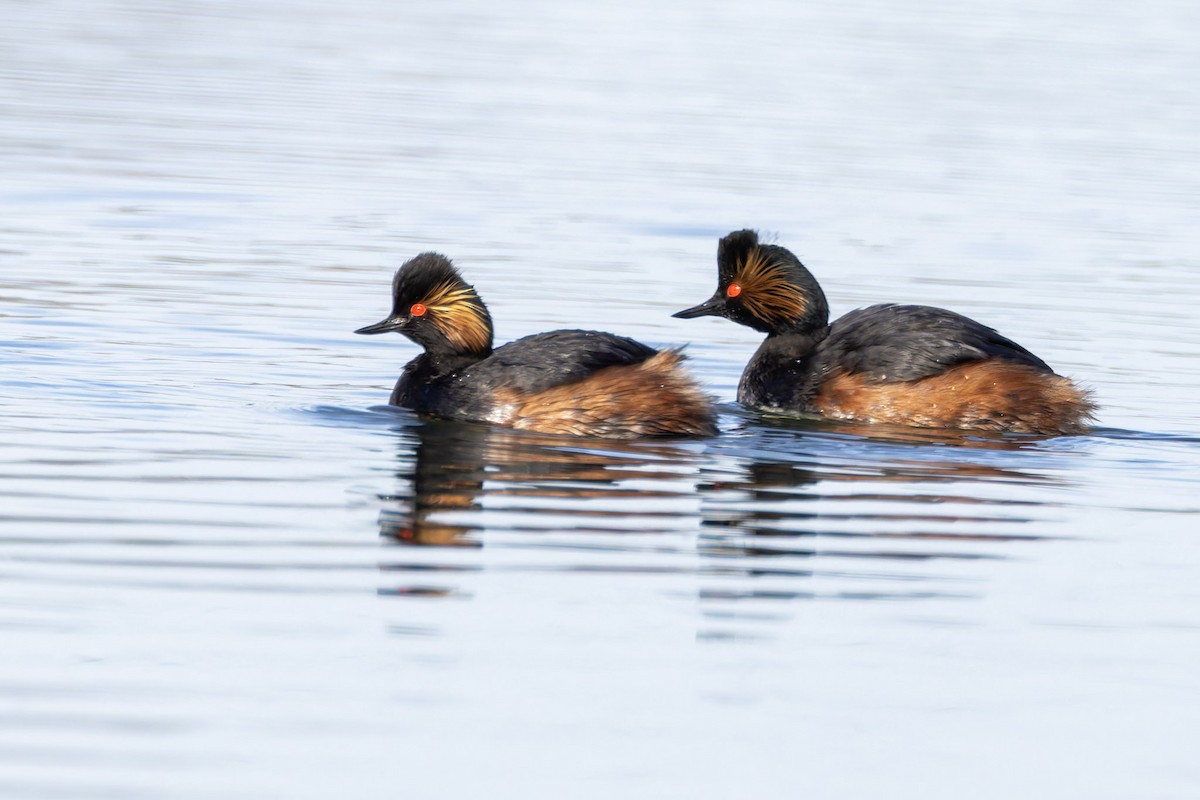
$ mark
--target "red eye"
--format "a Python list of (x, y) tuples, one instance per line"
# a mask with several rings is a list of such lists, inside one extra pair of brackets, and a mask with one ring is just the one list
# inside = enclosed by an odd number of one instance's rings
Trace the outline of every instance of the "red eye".
[(419, 302), (411, 306), (410, 311), (411, 315), (418, 317), (425, 315), (427, 311), (427, 307)]
[(731, 283), (726, 290), (726, 295), (731, 298), (739, 296), (742, 292), (742, 288), (739, 284)]

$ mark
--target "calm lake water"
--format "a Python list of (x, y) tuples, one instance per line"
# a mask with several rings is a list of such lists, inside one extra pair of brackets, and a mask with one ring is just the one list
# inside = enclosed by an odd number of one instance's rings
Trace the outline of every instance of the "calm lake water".
[[(0, 54), (0, 797), (19, 798), (499, 797), (1194, 798), (1200, 795), (1200, 427), (1200, 262), (1199, 11), (1187, 0), (1116, 6), (1069, 0), (1007, 2), (494, 3), (38, 0), (6, 4)], [(1103, 409), (1094, 435), (1055, 439), (969, 437), (764, 419), (733, 404), (736, 381), (758, 335), (723, 321), (670, 319), (713, 291), (717, 237), (748, 225), (796, 251), (824, 284), (836, 314), (881, 300), (946, 305), (997, 327), (1095, 391)], [(453, 256), (493, 310), (499, 342), (553, 327), (603, 328), (661, 345), (690, 342), (693, 368), (723, 404), (719, 439), (635, 444), (557, 439), (422, 420), (380, 406), (415, 347), (402, 338), (351, 335), (386, 312), (391, 270), (427, 248)]]

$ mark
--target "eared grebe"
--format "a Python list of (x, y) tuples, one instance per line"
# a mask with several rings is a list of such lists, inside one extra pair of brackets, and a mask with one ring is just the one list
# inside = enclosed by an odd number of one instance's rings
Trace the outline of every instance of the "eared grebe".
[(406, 365), (388, 402), (434, 417), (487, 423), (540, 432), (618, 438), (650, 436), (703, 436), (716, 434), (715, 415), (710, 401), (681, 367), (684, 357), (679, 350), (657, 350), (628, 338), (595, 331), (561, 330), (529, 336), (493, 350), (493, 324), (484, 303), (446, 257), (430, 251), (407, 261), (396, 273), (393, 284), (393, 311), (384, 321), (356, 330), (360, 334), (400, 332), (426, 350)]
[(813, 276), (789, 250), (760, 242), (754, 230), (741, 230), (722, 238), (718, 248), (718, 290), (708, 301), (673, 315), (684, 319), (715, 314), (768, 334), (742, 374), (737, 397), (743, 405), (781, 413), (818, 414), (837, 419), (928, 427), (979, 429), (1041, 434), (1070, 434), (1085, 431), (1095, 409), (1088, 393), (1052, 371), (1040, 358), (992, 329), (954, 312), (927, 306), (887, 304), (858, 309), (829, 324), (827, 299)]

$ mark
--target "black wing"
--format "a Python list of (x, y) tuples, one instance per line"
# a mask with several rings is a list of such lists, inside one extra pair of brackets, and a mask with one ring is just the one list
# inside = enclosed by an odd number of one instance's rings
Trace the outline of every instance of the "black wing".
[(638, 364), (653, 356), (658, 351), (632, 339), (602, 332), (575, 330), (559, 330), (525, 337), (496, 349), (491, 356), (475, 368), (467, 368), (473, 372), (479, 367), (486, 367), (488, 374), (471, 378), (483, 378), (493, 386), (501, 385), (528, 392), (538, 392), (560, 385), (582, 380), (597, 370), (609, 366)]
[(819, 345), (819, 366), (824, 371), (839, 369), (850, 374), (862, 374), (875, 381), (910, 381), (937, 374), (959, 364), (993, 358), (1028, 365), (1045, 372), (1053, 372), (1048, 365), (1023, 347), (988, 327), (969, 318), (947, 310), (926, 306), (883, 304), (856, 310), (842, 317), (832, 325), (829, 336)]

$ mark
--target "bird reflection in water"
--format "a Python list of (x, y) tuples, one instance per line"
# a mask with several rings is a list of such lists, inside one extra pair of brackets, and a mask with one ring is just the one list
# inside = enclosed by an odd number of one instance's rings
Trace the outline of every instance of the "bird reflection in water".
[[(717, 439), (704, 442), (623, 442), (543, 435), (454, 422), (424, 421), (414, 428), (418, 443), (404, 436), (398, 455), (401, 492), (384, 498), (380, 534), (398, 545), (477, 549), (485, 543), (540, 554), (526, 564), (505, 560), (405, 558), (382, 568), (429, 576), (430, 571), (504, 571), (655, 574), (698, 578), (697, 596), (701, 601), (739, 599), (899, 599), (970, 596), (963, 588), (975, 579), (966, 564), (1006, 559), (1015, 545), (1053, 535), (1052, 521), (1036, 498), (1039, 486), (1062, 486), (1035, 468), (1048, 456), (1031, 437), (950, 433), (829, 423), (769, 425), (753, 420)], [(1034, 489), (1017, 500), (996, 484), (1020, 484)], [(664, 591), (680, 591), (675, 581)]]
[[(692, 496), (696, 454), (679, 442), (630, 442), (547, 435), (429, 419), (420, 426), (415, 454), (398, 474), (410, 491), (382, 498), (386, 504), (380, 519), (381, 535), (399, 542), (417, 545), (480, 547), (483, 530), (529, 532), (552, 530), (540, 519), (564, 515), (580, 521), (574, 530), (619, 532), (624, 527), (611, 522), (640, 512), (625, 505), (618, 507), (604, 501), (669, 499)], [(484, 514), (483, 497), (519, 499), (505, 503), (503, 518)]]
[[(700, 553), (717, 559), (774, 559), (823, 557), (829, 564), (841, 559), (876, 559), (886, 561), (1005, 559), (1006, 551), (990, 545), (1047, 538), (1040, 503), (1005, 499), (1012, 494), (988, 489), (991, 484), (1058, 485), (1062, 482), (1025, 467), (1034, 457), (1020, 453), (1039, 444), (1037, 437), (860, 425), (822, 421), (785, 425), (796, 430), (747, 426), (740, 437), (728, 439), (716, 448), (726, 457), (711, 458), (697, 487), (704, 498)], [(780, 442), (788, 438), (796, 445), (782, 453)]]

